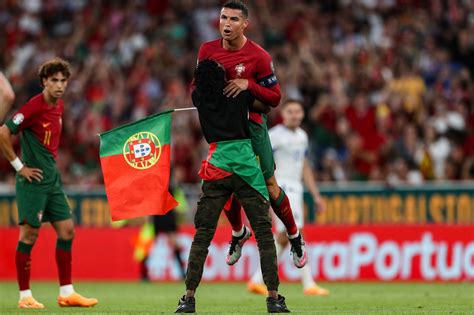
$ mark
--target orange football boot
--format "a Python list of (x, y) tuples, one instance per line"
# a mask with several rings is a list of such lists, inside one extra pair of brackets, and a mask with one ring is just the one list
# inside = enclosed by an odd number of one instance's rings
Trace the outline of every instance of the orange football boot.
[(31, 296), (21, 299), (18, 303), (18, 308), (33, 309), (40, 309), (44, 308), (44, 305), (35, 300), (32, 296)]
[(96, 305), (98, 302), (98, 300), (94, 298), (86, 298), (76, 292), (66, 297), (60, 296), (58, 298), (58, 302), (59, 306), (64, 307), (90, 307)]
[(329, 295), (330, 291), (321, 287), (317, 285), (314, 286), (303, 290), (305, 295), (320, 296), (325, 296)]
[(247, 285), (248, 291), (252, 292), (251, 293), (263, 295), (268, 295), (268, 291), (265, 285), (251, 282), (250, 281)]

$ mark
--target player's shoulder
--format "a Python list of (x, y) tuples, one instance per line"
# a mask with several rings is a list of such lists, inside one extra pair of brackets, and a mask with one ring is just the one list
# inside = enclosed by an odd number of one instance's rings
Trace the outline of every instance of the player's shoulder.
[(256, 54), (262, 56), (266, 58), (270, 58), (270, 54), (262, 47), (257, 43), (254, 41), (250, 39), (248, 39), (249, 48)]
[(28, 100), (21, 108), (23, 108), (23, 110), (27, 110), (31, 112), (33, 112), (40, 109), (43, 106), (44, 102), (44, 98), (42, 93), (39, 93)]
[(308, 139), (308, 135), (306, 131), (300, 127), (298, 127), (296, 131), (298, 136), (298, 137), (302, 138), (306, 140)]
[(247, 39), (250, 47), (261, 53), (268, 54), (268, 52), (260, 45), (256, 42), (250, 39)]
[(198, 61), (211, 58), (220, 48), (220, 39), (216, 39), (216, 40), (209, 41), (202, 43), (199, 49), (198, 56)]
[(27, 104), (36, 105), (42, 105), (44, 102), (44, 98), (43, 93), (39, 93), (31, 98), (27, 103)]
[(201, 44), (200, 50), (214, 49), (215, 48), (221, 47), (220, 44), (221, 39), (214, 39), (216, 40), (207, 41)]
[(281, 124), (279, 124), (269, 129), (269, 134), (272, 135), (278, 135), (284, 133), (286, 128)]

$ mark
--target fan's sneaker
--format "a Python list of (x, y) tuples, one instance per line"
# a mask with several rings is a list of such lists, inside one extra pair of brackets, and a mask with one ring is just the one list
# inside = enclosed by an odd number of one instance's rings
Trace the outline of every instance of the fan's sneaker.
[(40, 309), (44, 308), (44, 305), (35, 300), (31, 295), (20, 300), (19, 300), (18, 304), (18, 308), (33, 309)]
[(244, 226), (244, 233), (239, 237), (232, 236), (232, 241), (231, 239), (229, 251), (226, 258), (226, 263), (229, 265), (233, 265), (238, 262), (242, 254), (242, 248), (244, 244), (252, 235), (251, 231), (248, 227)]
[(278, 295), (278, 299), (276, 299), (272, 297), (267, 297), (266, 301), (267, 305), (267, 312), (270, 313), (290, 313), (290, 311), (287, 307), (285, 303), (285, 299), (282, 295)]
[(305, 242), (303, 240), (301, 233), (295, 238), (289, 240), (291, 244), (291, 248), (290, 250), (293, 257), (293, 261), (295, 265), (297, 268), (301, 268), (305, 266), (307, 262), (307, 254), (305, 246)]
[(248, 291), (255, 294), (264, 295), (268, 295), (268, 291), (265, 285), (257, 283), (249, 282), (247, 285)]
[(308, 288), (303, 291), (305, 295), (316, 296), (328, 296), (330, 293), (330, 291), (317, 285)]
[(187, 297), (184, 295), (182, 296), (178, 302), (178, 306), (175, 312), (176, 313), (195, 313), (195, 298), (193, 297)]
[(64, 307), (90, 307), (96, 305), (98, 302), (98, 300), (94, 298), (87, 298), (75, 292), (70, 295), (65, 297), (63, 296), (59, 296), (58, 298), (58, 302), (59, 306)]

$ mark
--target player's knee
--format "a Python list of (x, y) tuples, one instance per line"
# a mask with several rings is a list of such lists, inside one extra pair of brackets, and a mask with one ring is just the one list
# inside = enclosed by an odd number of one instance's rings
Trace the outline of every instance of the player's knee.
[(26, 244), (32, 245), (35, 244), (39, 234), (39, 231), (37, 230), (27, 230), (29, 231), (24, 231), (24, 232), (20, 234), (20, 241)]
[(71, 229), (67, 231), (66, 235), (66, 239), (69, 240), (73, 240), (75, 236), (75, 230), (73, 229)]
[(75, 232), (73, 228), (69, 229), (66, 229), (60, 232), (58, 236), (61, 240), (70, 241), (68, 240), (73, 240), (75, 236)]

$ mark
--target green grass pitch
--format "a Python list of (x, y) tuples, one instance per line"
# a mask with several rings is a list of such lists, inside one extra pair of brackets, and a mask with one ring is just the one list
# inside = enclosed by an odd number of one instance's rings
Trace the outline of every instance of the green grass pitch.
[[(375, 283), (321, 283), (331, 291), (330, 297), (313, 297), (303, 296), (300, 284), (281, 283), (280, 291), (286, 298), (288, 306), (293, 313), (300, 314), (461, 314), (474, 314), (474, 285), (470, 283)], [(79, 282), (75, 284), (76, 290), (84, 295), (99, 298), (99, 304), (92, 308), (60, 308), (56, 303), (58, 288), (54, 282), (32, 282), (32, 289), (36, 298), (46, 306), (45, 310), (20, 310), (16, 308), (18, 294), (16, 282), (0, 282), (0, 314), (62, 314), (66, 313), (89, 314), (170, 314), (174, 312), (178, 299), (184, 293), (184, 283), (142, 283), (120, 282)], [(249, 294), (244, 283), (203, 283), (197, 291), (197, 314), (266, 314), (265, 297)]]

